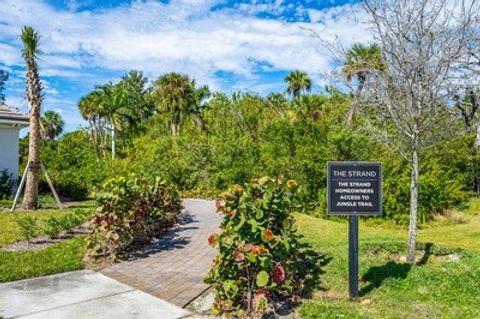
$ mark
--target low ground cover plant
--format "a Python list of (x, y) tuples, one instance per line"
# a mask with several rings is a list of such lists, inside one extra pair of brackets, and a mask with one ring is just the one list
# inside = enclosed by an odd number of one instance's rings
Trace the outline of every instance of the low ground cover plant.
[(28, 216), (21, 218), (17, 219), (17, 223), (20, 229), (21, 235), (29, 241), (33, 238), (37, 236), (39, 231), (39, 227), (37, 218), (34, 216)]
[(167, 228), (175, 223), (182, 210), (182, 204), (177, 190), (167, 185), (158, 178), (150, 179), (131, 176), (112, 179), (105, 184), (101, 193), (97, 197), (98, 207), (90, 223), (92, 230), (87, 239), (87, 253), (84, 260), (88, 265), (96, 267), (113, 262), (123, 257), (126, 250), (134, 243), (149, 243), (153, 238), (157, 237)]
[(219, 234), (212, 234), (208, 240), (211, 245), (218, 248), (218, 254), (214, 260), (214, 264), (205, 280), (216, 288), (217, 294), (213, 310), (215, 314), (256, 317), (261, 315), (288, 301), (296, 301), (314, 285), (320, 272), (318, 268), (319, 258), (309, 247), (300, 240), (291, 211), (295, 204), (295, 195), (298, 184), (293, 180), (286, 181), (282, 178), (274, 179), (266, 176), (243, 185), (235, 185), (231, 191), (224, 193), (221, 199), (216, 202), (217, 211), (224, 215)]
[(52, 216), (43, 222), (42, 232), (52, 237), (56, 237), (63, 231), (70, 231), (76, 227), (77, 227), (84, 223), (90, 214), (91, 215), (89, 210), (85, 210), (77, 209), (72, 213), (59, 217)]
[(90, 209), (75, 209), (77, 210), (61, 216), (52, 216), (44, 220), (39, 220), (34, 216), (26, 216), (16, 219), (17, 225), (19, 226), (22, 236), (29, 241), (36, 236), (45, 234), (53, 238), (58, 236), (62, 231), (66, 232), (70, 231), (84, 223), (91, 213)]

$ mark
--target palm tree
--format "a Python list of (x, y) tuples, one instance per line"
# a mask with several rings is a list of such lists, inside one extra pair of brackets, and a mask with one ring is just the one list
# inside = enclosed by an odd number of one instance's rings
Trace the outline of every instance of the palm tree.
[(273, 92), (268, 94), (265, 100), (265, 104), (270, 108), (272, 108), (282, 117), (286, 116), (285, 115), (285, 110), (289, 107), (289, 103), (287, 99), (283, 94), (279, 93), (273, 93)]
[(170, 113), (170, 123), (172, 135), (178, 135), (180, 125), (184, 122), (185, 118), (191, 111), (191, 106), (194, 102), (194, 85), (187, 75), (171, 72), (173, 73), (168, 73), (161, 76), (155, 81), (154, 88), (157, 102), (156, 105), (158, 111)]
[(26, 62), (27, 67), (26, 80), (26, 94), (29, 107), (30, 124), (29, 131), (29, 146), (28, 159), (30, 164), (27, 174), (27, 179), (23, 204), (24, 209), (35, 209), (38, 204), (38, 193), (39, 173), (40, 163), (39, 159), (40, 129), (40, 116), (42, 97), (42, 86), (38, 72), (38, 66), (36, 61), (37, 57), (41, 52), (39, 49), (40, 36), (32, 27), (24, 26), (22, 30), (21, 37), (23, 45), (22, 55)]
[(190, 108), (190, 113), (191, 113), (196, 126), (199, 131), (205, 130), (205, 124), (202, 115), (204, 110), (208, 107), (208, 103), (205, 101), (212, 95), (207, 85), (202, 86), (199, 88), (195, 88), (195, 81), (191, 81), (194, 88), (193, 97), (193, 102)]
[(305, 118), (309, 118), (314, 121), (319, 120), (321, 116), (321, 112), (323, 107), (327, 101), (326, 97), (322, 95), (312, 94), (310, 95), (304, 95), (299, 98), (294, 100), (292, 104), (298, 111), (299, 114)]
[(46, 111), (41, 119), (41, 127), (44, 138), (51, 140), (49, 141), (54, 141), (56, 137), (58, 137), (63, 131), (64, 126), (64, 122), (59, 112), (51, 111)]
[(90, 132), (95, 153), (97, 162), (99, 161), (98, 143), (99, 137), (102, 131), (100, 125), (100, 117), (98, 111), (99, 97), (98, 92), (94, 91), (81, 98), (78, 106), (80, 113), (84, 120), (87, 120), (89, 124)]
[[(143, 120), (147, 118), (153, 113), (154, 109), (154, 105), (148, 97), (151, 89), (147, 87), (148, 82), (148, 78), (143, 75), (143, 72), (135, 70), (131, 70), (130, 72), (122, 76), (121, 80), (117, 85), (125, 89), (126, 99), (123, 101), (131, 106), (130, 107), (134, 110), (139, 121)], [(136, 122), (128, 123), (135, 127), (138, 124), (136, 120)]]
[(286, 91), (293, 96), (294, 99), (299, 97), (303, 91), (310, 91), (312, 86), (312, 82), (307, 73), (299, 70), (295, 70), (285, 77), (284, 81), (288, 84)]
[(346, 60), (342, 68), (342, 71), (347, 81), (351, 82), (353, 79), (357, 79), (357, 86), (347, 117), (346, 123), (349, 128), (352, 124), (353, 120), (359, 100), (361, 94), (367, 81), (368, 77), (376, 72), (381, 72), (385, 70), (386, 66), (381, 56), (381, 51), (378, 45), (374, 44), (367, 46), (360, 44), (355, 44), (346, 54)]

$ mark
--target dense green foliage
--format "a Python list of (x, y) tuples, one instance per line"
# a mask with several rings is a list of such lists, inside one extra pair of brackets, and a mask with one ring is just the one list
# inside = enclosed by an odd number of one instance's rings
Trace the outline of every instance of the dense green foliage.
[[(71, 200), (80, 200), (84, 199), (107, 178), (109, 169), (110, 161), (101, 161), (97, 162), (95, 156), (88, 133), (83, 130), (77, 130), (72, 132), (66, 133), (53, 143), (49, 141), (42, 141), (41, 159), (45, 164), (52, 179), (55, 187), (61, 196)], [(26, 164), (26, 148), (28, 144), (28, 137), (21, 139), (21, 171)], [(51, 193), (43, 176), (41, 176), (40, 191), (43, 193)]]
[[(54, 142), (49, 140), (43, 141), (41, 156), (62, 196), (72, 199), (84, 199), (110, 177), (123, 176), (133, 172), (143, 176), (160, 176), (187, 194), (219, 194), (231, 184), (247, 182), (253, 176), (285, 176), (296, 179), (302, 185), (299, 196), (304, 204), (304, 211), (310, 214), (325, 215), (326, 163), (333, 160), (377, 161), (383, 163), (384, 181), (384, 218), (403, 224), (408, 222), (409, 193), (411, 172), (409, 162), (386, 144), (372, 136), (365, 120), (365, 114), (375, 113), (375, 109), (364, 109), (361, 116), (353, 117), (352, 126), (346, 125), (346, 117), (351, 115), (352, 96), (343, 94), (330, 87), (322, 94), (306, 94), (310, 81), (303, 72), (289, 78), (287, 90), (292, 91), (294, 87), (301, 87), (300, 91), (294, 90), (296, 97), (289, 101), (283, 94), (273, 93), (265, 97), (250, 93), (214, 94), (210, 100), (205, 100), (210, 94), (207, 87), (196, 88), (195, 82), (180, 74), (170, 73), (161, 76), (151, 88), (147, 86), (148, 81), (140, 72), (132, 71), (115, 84), (107, 84), (109, 88), (97, 89), (80, 102), (80, 110), (90, 122), (90, 130), (79, 130), (64, 134)], [(479, 173), (475, 168), (476, 154), (471, 152), (474, 139), (473, 133), (466, 133), (458, 121), (456, 133), (425, 150), (420, 160), (420, 200), (419, 220), (424, 222), (451, 207), (462, 207), (469, 197)], [(110, 119), (117, 126), (115, 160), (109, 155), (112, 136), (109, 132)], [(119, 97), (112, 100), (105, 90), (114, 90)], [(171, 86), (179, 81), (183, 88), (169, 91)], [(352, 59), (352, 65), (364, 63), (360, 58)], [(22, 142), (22, 155), (24, 159), (26, 142)], [(117, 115), (105, 113), (107, 109), (115, 111)], [(44, 182), (41, 189), (48, 192)]]
[(297, 299), (306, 287), (310, 287), (319, 274), (319, 268), (315, 267), (316, 263), (315, 255), (310, 252), (308, 245), (301, 244), (297, 232), (294, 219), (291, 213), (294, 203), (297, 184), (294, 180), (285, 181), (284, 178), (272, 179), (266, 176), (241, 185), (235, 185), (232, 190), (222, 195), (222, 201), (216, 201), (217, 211), (223, 215), (219, 234), (212, 234), (209, 238), (209, 244), (218, 248), (218, 253), (214, 260), (214, 264), (205, 282), (215, 285), (217, 294), (216, 301), (212, 311), (217, 314), (244, 316), (263, 313), (275, 306), (275, 302)]
[(8, 171), (9, 170), (2, 170), (4, 171), (0, 171), (0, 200), (9, 198), (12, 194), (12, 189), (14, 182), (11, 175)]
[[(193, 125), (185, 124), (181, 136), (171, 136), (168, 132), (168, 118), (160, 114), (152, 117), (146, 124), (146, 132), (134, 140), (125, 158), (117, 163), (116, 173), (136, 172), (150, 176), (159, 174), (182, 189), (213, 190), (220, 192), (230, 184), (244, 182), (252, 176), (283, 175), (297, 179), (303, 185), (300, 196), (305, 204), (305, 212), (322, 215), (325, 211), (326, 173), (326, 162), (333, 160), (369, 160), (382, 162), (384, 171), (384, 204), (386, 217), (403, 224), (408, 221), (410, 174), (408, 163), (399, 155), (369, 137), (368, 132), (347, 128), (342, 124), (350, 102), (349, 97), (334, 93), (326, 96), (315, 95), (303, 96), (302, 102), (274, 104), (270, 100), (249, 94), (234, 94), (231, 98), (218, 93), (209, 103), (209, 107), (203, 113), (206, 128), (206, 132), (198, 132)], [(471, 137), (460, 137), (430, 149), (422, 159), (421, 173), (420, 214), (422, 222), (447, 208), (462, 205), (470, 195), (469, 168), (473, 162), (470, 155)]]
[(90, 221), (91, 231), (88, 238), (88, 248), (85, 261), (93, 265), (98, 263), (102, 264), (112, 262), (123, 256), (127, 248), (134, 243), (147, 243), (176, 221), (182, 209), (182, 205), (178, 193), (175, 188), (167, 186), (156, 177), (153, 181), (132, 176), (128, 178), (121, 177), (109, 180), (104, 186), (101, 193), (97, 196), (98, 208)]

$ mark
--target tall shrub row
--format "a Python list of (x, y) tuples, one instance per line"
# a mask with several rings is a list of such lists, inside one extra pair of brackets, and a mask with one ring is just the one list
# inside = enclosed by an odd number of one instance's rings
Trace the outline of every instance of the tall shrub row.
[[(363, 130), (362, 117), (358, 117), (352, 128), (345, 128), (344, 121), (350, 102), (349, 97), (334, 92), (329, 96), (323, 96), (318, 103), (306, 109), (315, 109), (314, 113), (305, 112), (304, 105), (293, 103), (274, 104), (263, 98), (250, 94), (235, 94), (230, 97), (217, 93), (200, 115), (205, 125), (205, 130), (201, 131), (190, 121), (183, 123), (180, 135), (172, 136), (169, 130), (169, 116), (165, 114), (156, 114), (141, 124), (135, 134), (124, 142), (119, 137), (119, 151), (113, 163), (109, 157), (96, 160), (90, 136), (84, 131), (68, 132), (52, 145), (46, 145), (42, 151), (42, 158), (49, 169), (61, 195), (75, 199), (85, 198), (107, 178), (113, 176), (123, 176), (131, 172), (144, 176), (162, 176), (166, 181), (191, 194), (219, 194), (230, 185), (247, 181), (253, 176), (277, 176), (282, 174), (297, 179), (302, 186), (298, 194), (305, 206), (304, 211), (310, 214), (323, 215), (325, 211), (326, 164), (330, 160), (343, 160), (378, 161), (383, 163), (384, 181), (384, 209), (386, 218), (402, 224), (408, 222), (409, 166), (400, 154), (370, 136), (368, 130)], [(422, 222), (451, 207), (463, 205), (471, 194), (472, 166), (475, 162), (471, 155), (471, 141), (460, 135), (450, 141), (430, 147), (422, 158), (421, 166), (420, 213)]]
[(130, 176), (111, 179), (103, 186), (102, 192), (97, 195), (98, 207), (90, 222), (92, 230), (88, 237), (88, 249), (85, 258), (87, 264), (96, 265), (102, 265), (110, 263), (124, 257), (126, 252), (133, 243), (148, 243), (155, 237), (159, 236), (165, 229), (175, 223), (182, 209), (182, 204), (176, 189), (167, 185), (158, 178), (152, 179)]

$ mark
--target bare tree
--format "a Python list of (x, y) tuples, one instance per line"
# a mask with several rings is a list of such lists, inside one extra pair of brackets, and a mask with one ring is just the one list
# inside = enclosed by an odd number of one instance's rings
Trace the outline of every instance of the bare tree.
[(374, 105), (382, 119), (388, 121), (380, 129), (389, 140), (390, 145), (394, 145), (411, 164), (410, 214), (407, 262), (415, 263), (415, 250), (417, 233), (419, 166), (422, 150), (436, 141), (439, 137), (439, 132), (444, 132), (449, 128), (445, 124), (449, 116), (448, 89), (451, 82), (463, 68), (468, 54), (469, 44), (478, 25), (477, 13), (480, 9), (477, 1), (419, 0), (365, 0), (363, 6), (368, 16), (376, 40), (380, 47), (387, 69), (376, 76), (375, 84), (370, 86), (366, 93), (368, 102)]

